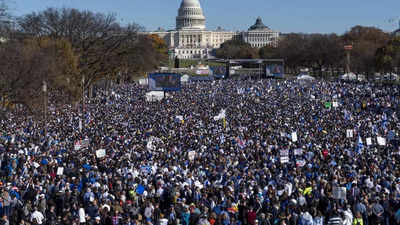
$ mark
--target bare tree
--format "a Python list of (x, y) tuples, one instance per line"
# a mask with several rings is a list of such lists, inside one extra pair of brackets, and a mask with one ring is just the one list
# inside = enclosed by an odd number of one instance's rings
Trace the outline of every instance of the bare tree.
[[(80, 56), (79, 67), (82, 77), (84, 76), (84, 82), (85, 88), (97, 81), (113, 74), (121, 68), (123, 61), (119, 64), (111, 63), (116, 55), (122, 58), (123, 54), (129, 54), (119, 49), (123, 46), (137, 39), (137, 32), (142, 28), (135, 24), (132, 24), (124, 27), (120, 26), (116, 19), (115, 15), (111, 14), (106, 15), (89, 11), (81, 11), (74, 9), (66, 9), (68, 8), (58, 9), (50, 8), (40, 13), (32, 13), (19, 19), (19, 24), (23, 32), (32, 34), (36, 36), (43, 36), (55, 38), (64, 38), (69, 41)], [(78, 83), (75, 85), (82, 85)]]

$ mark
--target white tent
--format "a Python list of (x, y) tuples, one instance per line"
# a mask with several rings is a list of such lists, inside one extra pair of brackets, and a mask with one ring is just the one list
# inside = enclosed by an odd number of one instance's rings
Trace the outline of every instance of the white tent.
[(305, 74), (299, 74), (297, 77), (298, 80), (315, 80), (315, 78), (309, 75)]
[(190, 78), (189, 75), (186, 74), (181, 77), (181, 82), (188, 82)]
[(351, 73), (347, 73), (341, 76), (340, 79), (345, 80), (355, 80), (357, 79), (357, 75), (355, 73), (349, 72)]
[(384, 75), (384, 78), (387, 80), (399, 80), (399, 75), (398, 75), (394, 73), (388, 73)]
[(139, 84), (143, 86), (148, 85), (148, 79), (146, 78), (141, 78), (143, 79), (139, 79)]
[[(163, 99), (164, 97), (164, 92), (162, 91), (150, 91), (152, 92), (147, 92), (146, 95), (146, 101), (159, 101)], [(166, 93), (165, 94), (166, 97), (170, 95)]]

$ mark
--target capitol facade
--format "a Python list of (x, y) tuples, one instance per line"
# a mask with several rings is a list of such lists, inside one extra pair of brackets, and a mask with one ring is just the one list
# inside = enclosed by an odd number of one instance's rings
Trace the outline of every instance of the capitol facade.
[(198, 0), (182, 0), (176, 19), (176, 29), (171, 31), (165, 31), (161, 29), (153, 32), (147, 32), (147, 34), (157, 34), (160, 38), (164, 39), (174, 57), (181, 59), (204, 59), (212, 57), (213, 50), (220, 48), (221, 44), (229, 40), (242, 40), (254, 47), (259, 48), (269, 45), (274, 45), (277, 43), (279, 36), (279, 32), (270, 29), (262, 23), (260, 16), (254, 25), (250, 27), (248, 31), (239, 32), (227, 31), (220, 28), (212, 31), (206, 29), (206, 19), (200, 4)]

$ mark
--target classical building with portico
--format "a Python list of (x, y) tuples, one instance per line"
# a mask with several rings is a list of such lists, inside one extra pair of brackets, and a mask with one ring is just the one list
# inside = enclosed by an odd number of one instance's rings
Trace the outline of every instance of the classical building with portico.
[(156, 34), (166, 41), (166, 42), (174, 56), (183, 59), (199, 59), (212, 57), (212, 52), (220, 47), (222, 43), (233, 39), (242, 40), (249, 43), (254, 47), (260, 48), (266, 45), (273, 45), (278, 40), (279, 32), (271, 30), (262, 23), (261, 18), (257, 19), (256, 24), (251, 27), (248, 31), (240, 32), (227, 31), (220, 28), (213, 30), (206, 30), (206, 19), (200, 4), (198, 0), (182, 0), (176, 19), (176, 30), (165, 31), (161, 29), (153, 32), (146, 32), (149, 34)]

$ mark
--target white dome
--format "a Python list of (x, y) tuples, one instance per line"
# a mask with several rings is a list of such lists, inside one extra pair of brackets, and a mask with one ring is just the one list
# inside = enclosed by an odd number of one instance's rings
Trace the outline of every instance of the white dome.
[(203, 11), (200, 4), (198, 0), (182, 0), (181, 6), (180, 7), (178, 11), (178, 15), (176, 18), (176, 29), (179, 30), (203, 30), (206, 28), (205, 25), (205, 18), (203, 14)]
[(187, 8), (191, 7), (196, 8), (201, 8), (200, 4), (198, 0), (183, 0), (180, 7), (183, 8)]

